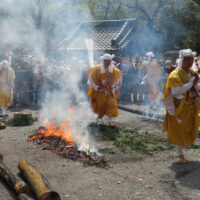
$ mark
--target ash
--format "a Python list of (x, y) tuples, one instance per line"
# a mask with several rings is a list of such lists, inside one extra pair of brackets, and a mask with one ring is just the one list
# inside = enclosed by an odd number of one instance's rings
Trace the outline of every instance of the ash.
[(79, 150), (78, 149), (77, 145), (75, 144), (72, 145), (68, 143), (61, 138), (55, 136), (45, 137), (44, 138), (44, 134), (40, 133), (39, 130), (44, 129), (46, 129), (43, 127), (41, 127), (31, 135), (27, 139), (35, 144), (40, 145), (42, 148), (42, 150), (50, 150), (63, 158), (69, 159), (72, 160), (77, 160), (84, 163), (82, 164), (85, 166), (94, 166), (101, 167), (105, 168), (108, 167), (108, 162), (104, 159), (103, 155), (95, 152), (92, 152), (92, 153)]

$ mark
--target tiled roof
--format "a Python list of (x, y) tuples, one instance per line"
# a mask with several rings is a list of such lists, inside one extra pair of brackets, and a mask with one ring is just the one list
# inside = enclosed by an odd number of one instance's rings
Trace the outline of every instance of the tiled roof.
[(134, 37), (134, 33), (136, 29), (136, 19), (128, 19), (124, 20), (106, 20), (91, 22), (84, 23), (79, 25), (73, 29), (69, 35), (69, 37), (62, 41), (59, 45), (58, 49), (63, 50), (61, 49), (72, 50), (82, 50), (87, 49), (85, 40), (88, 39), (93, 39), (93, 46), (94, 50), (115, 50), (125, 48), (133, 38)]

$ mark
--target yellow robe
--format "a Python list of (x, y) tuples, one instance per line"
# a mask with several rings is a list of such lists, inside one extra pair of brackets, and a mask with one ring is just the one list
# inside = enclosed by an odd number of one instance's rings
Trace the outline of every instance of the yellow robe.
[(11, 85), (15, 78), (15, 74), (13, 69), (9, 67), (7, 70), (6, 70), (1, 71), (0, 69), (0, 106), (10, 106), (10, 105), (12, 101), (13, 93), (13, 89), (12, 85)]
[[(194, 106), (194, 100), (195, 99), (190, 96), (191, 90), (187, 92), (186, 93), (183, 99), (179, 100), (174, 97), (173, 98), (174, 103), (175, 107), (175, 116), (171, 116), (171, 115), (167, 113), (165, 118), (165, 122), (163, 123), (167, 123), (167, 137), (170, 142), (177, 145), (186, 146), (194, 143), (197, 137), (199, 124), (198, 111)], [(189, 81), (189, 79), (188, 75), (185, 70), (181, 69), (179, 72), (176, 68), (169, 76), (166, 82), (163, 90), (164, 94), (164, 102), (169, 94), (170, 88), (174, 87), (178, 87), (182, 86)], [(195, 73), (195, 72), (191, 70), (191, 75)], [(179, 123), (181, 119), (182, 123)]]
[(149, 65), (147, 71), (148, 74), (151, 78), (151, 74), (153, 74), (153, 78), (152, 78), (151, 82), (148, 83), (148, 90), (149, 98), (149, 102), (153, 102), (159, 99), (161, 99), (161, 94), (160, 94), (158, 86), (159, 86), (160, 74), (160, 67), (156, 60), (157, 59), (153, 59), (151, 63)]
[(92, 79), (95, 84), (99, 86), (98, 92), (93, 89), (95, 88), (90, 88), (88, 94), (90, 97), (91, 106), (93, 110), (94, 113), (97, 113), (99, 118), (101, 118), (105, 115), (109, 116), (110, 117), (117, 117), (118, 115), (118, 110), (117, 99), (120, 95), (120, 92), (121, 86), (120, 84), (116, 92), (115, 93), (109, 90), (109, 85), (112, 86), (122, 77), (122, 74), (120, 70), (115, 67), (113, 69), (113, 73), (106, 72), (102, 74), (101, 73), (101, 65), (96, 65), (98, 66), (91, 67), (88, 71), (88, 72)]

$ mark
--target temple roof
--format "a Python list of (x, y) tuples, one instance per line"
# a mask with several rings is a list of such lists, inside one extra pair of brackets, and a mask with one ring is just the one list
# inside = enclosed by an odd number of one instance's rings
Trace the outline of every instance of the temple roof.
[(116, 50), (125, 48), (133, 39), (134, 38), (134, 34), (136, 30), (136, 19), (125, 19), (123, 20), (106, 20), (90, 22), (80, 24), (72, 29), (68, 37), (61, 42), (58, 47), (59, 50), (83, 50), (87, 49), (86, 43), (86, 39), (93, 39), (93, 46), (94, 50)]

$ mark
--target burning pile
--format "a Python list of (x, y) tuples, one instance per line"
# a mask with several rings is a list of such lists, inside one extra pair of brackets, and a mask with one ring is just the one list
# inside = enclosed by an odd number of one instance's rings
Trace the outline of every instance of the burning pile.
[(50, 150), (62, 157), (65, 158), (82, 161), (86, 165), (95, 165), (101, 167), (105, 167), (107, 166), (107, 162), (103, 159), (103, 156), (97, 153), (92, 153), (78, 150), (78, 148), (75, 142), (76, 139), (73, 140), (71, 136), (71, 130), (69, 124), (69, 120), (67, 120), (59, 126), (58, 126), (54, 123), (48, 123), (44, 126), (40, 126), (38, 130), (34, 132), (34, 134), (28, 137), (28, 140), (43, 146), (43, 150)]

